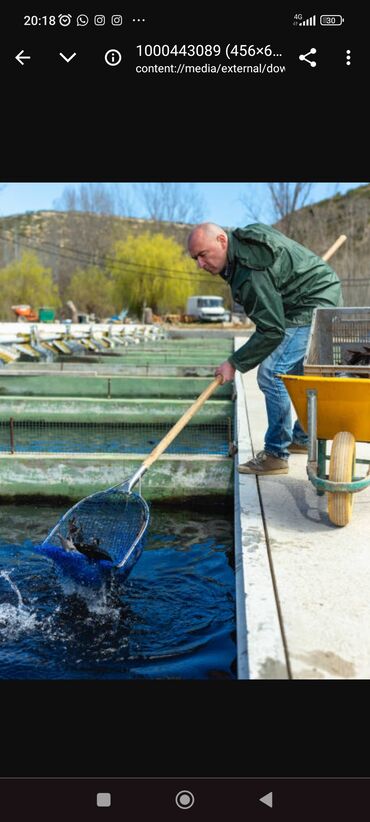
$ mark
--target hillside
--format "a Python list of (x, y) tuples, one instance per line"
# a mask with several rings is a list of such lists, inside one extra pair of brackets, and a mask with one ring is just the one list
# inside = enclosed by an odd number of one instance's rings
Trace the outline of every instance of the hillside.
[(312, 206), (304, 207), (293, 214), (289, 227), (283, 221), (276, 224), (277, 228), (322, 255), (342, 233), (348, 237), (345, 243), (333, 257), (330, 264), (341, 278), (346, 305), (361, 306), (370, 305), (370, 184), (349, 191), (344, 195), (337, 195), (331, 199), (324, 200)]
[(116, 217), (84, 212), (40, 211), (0, 218), (0, 267), (5, 266), (26, 247), (36, 250), (42, 264), (52, 268), (54, 281), (57, 282), (62, 292), (68, 284), (72, 273), (78, 267), (83, 267), (89, 264), (98, 264), (104, 256), (110, 253), (114, 242), (125, 239), (128, 234), (140, 235), (143, 231), (150, 231), (154, 233), (161, 233), (174, 239), (185, 247), (189, 226), (184, 224), (160, 222), (140, 219)]
[[(180, 223), (159, 222), (140, 219), (115, 217), (83, 212), (39, 211), (0, 218), (0, 268), (6, 265), (26, 247), (36, 250), (42, 263), (52, 269), (54, 282), (58, 284), (62, 296), (69, 283), (72, 274), (76, 268), (98, 263), (110, 252), (115, 241), (125, 239), (128, 234), (138, 234), (149, 231), (172, 237), (185, 248), (190, 225)], [(346, 234), (348, 239), (332, 260), (332, 265), (342, 279), (346, 305), (368, 305), (370, 300), (370, 184), (313, 205), (305, 207), (296, 212), (288, 219), (276, 224), (278, 228), (322, 255), (340, 234)]]

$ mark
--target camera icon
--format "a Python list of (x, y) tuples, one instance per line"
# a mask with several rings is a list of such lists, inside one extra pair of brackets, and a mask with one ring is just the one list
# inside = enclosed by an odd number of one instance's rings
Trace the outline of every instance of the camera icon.
[(111, 18), (111, 22), (112, 26), (121, 26), (123, 23), (123, 18), (121, 14), (113, 14)]
[(84, 26), (88, 25), (89, 19), (87, 15), (85, 14), (81, 14), (77, 16), (77, 26)]
[(98, 14), (94, 16), (94, 24), (97, 26), (101, 26), (105, 25), (105, 15), (99, 14)]
[(64, 27), (69, 26), (71, 22), (72, 16), (71, 14), (59, 14), (58, 16), (59, 24)]

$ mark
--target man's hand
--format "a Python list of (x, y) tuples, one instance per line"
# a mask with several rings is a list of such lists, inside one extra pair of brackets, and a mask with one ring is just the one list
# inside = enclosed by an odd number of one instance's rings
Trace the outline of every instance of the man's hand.
[(235, 370), (236, 370), (229, 361), (226, 361), (216, 368), (215, 372), (215, 376), (221, 375), (223, 379), (222, 385), (226, 382), (234, 380)]

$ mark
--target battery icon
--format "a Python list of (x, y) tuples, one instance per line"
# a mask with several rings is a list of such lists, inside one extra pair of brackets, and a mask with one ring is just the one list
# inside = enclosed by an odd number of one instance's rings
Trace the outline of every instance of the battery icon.
[(335, 15), (321, 15), (320, 18), (320, 24), (323, 26), (337, 26), (341, 25), (344, 21), (344, 19), (342, 15), (338, 14), (333, 14)]

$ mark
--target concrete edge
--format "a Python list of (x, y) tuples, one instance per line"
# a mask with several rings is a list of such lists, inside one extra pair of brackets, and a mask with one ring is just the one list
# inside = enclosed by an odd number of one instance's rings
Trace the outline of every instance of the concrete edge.
[[(238, 453), (235, 462), (235, 557), (236, 591), (237, 641), (238, 679), (288, 679), (288, 673), (285, 652), (271, 572), (260, 500), (256, 478), (245, 475), (240, 475), (236, 467), (253, 456), (252, 444), (250, 439), (245, 392), (241, 373), (235, 372), (235, 383), (237, 395), (235, 428), (238, 444)], [(235, 348), (239, 347), (237, 338)]]
[[(35, 452), (18, 451), (14, 453), (6, 452), (0, 452), (0, 462), (3, 461), (15, 462), (20, 461), (37, 462), (41, 459), (51, 463), (62, 460), (75, 462), (79, 461), (97, 463), (110, 463), (119, 462), (119, 463), (143, 461), (148, 457), (149, 453), (129, 452), (124, 453), (96, 452)], [(179, 453), (173, 454), (163, 454), (157, 458), (156, 462), (171, 462), (176, 463), (180, 462), (189, 463), (222, 463), (226, 464), (232, 462), (229, 456), (205, 454), (201, 453), (194, 454)]]

